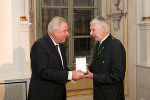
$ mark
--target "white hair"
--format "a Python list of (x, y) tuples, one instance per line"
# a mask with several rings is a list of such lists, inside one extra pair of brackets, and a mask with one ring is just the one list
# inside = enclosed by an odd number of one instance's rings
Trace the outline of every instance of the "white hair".
[(65, 19), (61, 17), (55, 16), (49, 23), (48, 28), (48, 32), (49, 34), (53, 33), (53, 30), (59, 30), (62, 22), (63, 22), (67, 23)]
[(95, 23), (96, 25), (96, 27), (101, 28), (103, 26), (107, 27), (106, 28), (106, 32), (110, 32), (109, 31), (108, 25), (104, 17), (100, 16), (98, 16), (94, 18), (90, 23), (90, 24)]

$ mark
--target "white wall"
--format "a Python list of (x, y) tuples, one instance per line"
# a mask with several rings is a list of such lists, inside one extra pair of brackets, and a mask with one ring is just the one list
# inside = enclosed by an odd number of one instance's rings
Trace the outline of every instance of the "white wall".
[(28, 31), (29, 25), (28, 21), (20, 21), (19, 16), (24, 16), (25, 14), (25, 1), (23, 0), (1, 0), (0, 6), (0, 10), (1, 14), (0, 19), (1, 24), (0, 25), (0, 51), (1, 49), (0, 56), (0, 80), (17, 79), (27, 78), (30, 77), (29, 64), (29, 33)]
[[(0, 13), (1, 11), (0, 16), (0, 23), (1, 21), (0, 28), (0, 66), (3, 64), (8, 63), (12, 63), (12, 57), (13, 59), (12, 54), (12, 47), (13, 49), (12, 44), (13, 44), (12, 41), (12, 19), (11, 12), (12, 14), (11, 9), (11, 1), (3, 0), (2, 2), (1, 0), (0, 7)], [(5, 9), (7, 10), (4, 10)]]
[(150, 18), (150, 14), (149, 9), (150, 7), (148, 2), (150, 2), (149, 0), (137, 0), (137, 62), (136, 60), (137, 68), (136, 66), (137, 73), (136, 71), (137, 78), (136, 82), (137, 86), (136, 85), (137, 91), (137, 100), (150, 100), (150, 88), (149, 83), (150, 85), (150, 79), (149, 75), (150, 71), (150, 38), (149, 40), (150, 34), (150, 21), (142, 21), (143, 17), (147, 17), (149, 16)]

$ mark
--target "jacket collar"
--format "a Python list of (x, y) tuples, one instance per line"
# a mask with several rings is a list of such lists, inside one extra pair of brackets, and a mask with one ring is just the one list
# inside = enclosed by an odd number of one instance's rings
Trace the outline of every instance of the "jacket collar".
[(105, 46), (109, 41), (112, 37), (112, 35), (110, 33), (107, 38), (102, 42), (102, 46)]

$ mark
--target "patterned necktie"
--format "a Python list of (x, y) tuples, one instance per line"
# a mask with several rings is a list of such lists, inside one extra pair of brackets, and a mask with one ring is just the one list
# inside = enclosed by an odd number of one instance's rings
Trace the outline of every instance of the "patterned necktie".
[(93, 57), (93, 61), (96, 61), (97, 57), (100, 55), (102, 47), (100, 42), (98, 42), (95, 53)]

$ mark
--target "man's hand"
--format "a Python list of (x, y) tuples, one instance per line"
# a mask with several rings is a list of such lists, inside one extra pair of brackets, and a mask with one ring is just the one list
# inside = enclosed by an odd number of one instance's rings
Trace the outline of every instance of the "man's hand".
[(88, 68), (87, 70), (88, 74), (84, 76), (84, 78), (88, 78), (92, 79), (93, 77), (93, 73), (90, 72)]
[(78, 80), (85, 77), (84, 76), (84, 75), (81, 70), (75, 70), (73, 71), (72, 72), (72, 79), (74, 80)]

